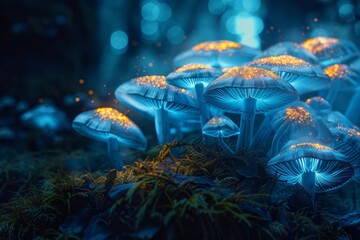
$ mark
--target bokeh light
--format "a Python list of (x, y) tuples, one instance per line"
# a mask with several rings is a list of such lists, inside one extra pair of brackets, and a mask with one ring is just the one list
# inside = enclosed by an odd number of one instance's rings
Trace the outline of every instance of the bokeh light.
[(169, 28), (167, 32), (167, 38), (170, 43), (176, 45), (182, 43), (184, 39), (185, 34), (183, 29), (179, 26), (173, 26)]
[(116, 50), (122, 50), (126, 49), (126, 48), (128, 44), (128, 35), (123, 31), (116, 31), (111, 34), (110, 41), (111, 47)]

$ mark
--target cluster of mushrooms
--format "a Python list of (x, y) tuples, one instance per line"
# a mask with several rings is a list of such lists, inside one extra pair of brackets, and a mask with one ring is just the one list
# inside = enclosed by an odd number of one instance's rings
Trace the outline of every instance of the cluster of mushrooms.
[[(188, 133), (199, 130), (203, 133), (203, 144), (213, 144), (216, 140), (226, 154), (235, 155), (253, 146), (269, 146), (267, 169), (269, 175), (275, 176), (289, 184), (300, 183), (310, 195), (339, 188), (351, 180), (360, 181), (360, 131), (354, 124), (360, 122), (360, 112), (357, 107), (360, 97), (360, 73), (349, 65), (345, 64), (358, 56), (359, 51), (355, 45), (349, 41), (323, 37), (315, 37), (300, 44), (289, 42), (280, 43), (261, 52), (235, 42), (223, 40), (200, 43), (189, 50), (177, 56), (174, 61), (175, 70), (166, 76), (146, 76), (135, 78), (120, 85), (115, 92), (116, 99), (122, 104), (148, 118), (153, 119), (159, 144), (167, 143)], [(130, 148), (142, 150), (146, 148), (146, 140), (140, 129), (125, 115), (112, 108), (99, 108), (79, 114), (74, 120), (72, 125), (74, 129), (82, 134), (98, 140), (107, 142), (109, 153), (116, 168), (121, 169), (124, 163), (121, 154), (123, 148)], [(348, 91), (353, 93), (345, 115), (331, 108), (340, 91)], [(260, 115), (263, 120), (254, 135), (254, 119)], [(238, 115), (240, 124), (232, 122)]]

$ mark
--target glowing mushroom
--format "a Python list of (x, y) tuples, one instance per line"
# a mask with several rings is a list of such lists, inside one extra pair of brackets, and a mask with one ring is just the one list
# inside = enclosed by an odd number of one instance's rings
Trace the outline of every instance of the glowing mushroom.
[(67, 117), (65, 113), (56, 107), (52, 105), (48, 104), (41, 104), (36, 107), (25, 112), (20, 116), (20, 119), (23, 124), (27, 126), (32, 127), (39, 129), (47, 135), (50, 136), (59, 131), (69, 129), (69, 122)]
[(120, 170), (121, 170), (125, 163), (125, 159), (123, 159), (122, 155), (124, 148), (143, 150), (146, 148), (146, 140), (140, 129), (125, 115), (112, 108), (97, 108), (97, 109), (84, 112), (80, 114), (73, 120), (72, 127), (81, 134), (90, 138), (107, 143), (109, 155), (112, 161), (113, 166)]
[(350, 91), (357, 87), (359, 85), (360, 81), (360, 72), (344, 64), (336, 64), (328, 66), (324, 69), (324, 73), (329, 77), (332, 83), (329, 91), (326, 97), (326, 100), (331, 104), (333, 104), (336, 98), (339, 91)]
[(255, 49), (249, 47), (236, 42), (225, 40), (218, 41), (203, 42), (195, 46), (191, 49), (185, 52), (180, 54), (175, 58), (174, 63), (175, 67), (180, 67), (186, 64), (191, 63), (198, 63), (208, 65), (214, 67), (220, 68), (237, 66), (252, 60), (255, 56), (259, 54), (259, 51)]
[(346, 156), (348, 160), (353, 166), (355, 170), (354, 180), (360, 183), (360, 133), (357, 129), (351, 128), (347, 128), (340, 126), (337, 127), (332, 129), (331, 131), (334, 137), (334, 140), (332, 144), (332, 147)]
[(210, 117), (209, 115), (209, 111), (208, 107), (203, 100), (203, 94), (204, 90), (208, 85), (211, 81), (223, 74), (221, 70), (214, 68), (212, 68), (206, 65), (198, 64), (187, 64), (182, 67), (171, 73), (166, 77), (167, 83), (175, 86), (181, 88), (194, 91), (195, 90), (198, 103), (200, 110), (201, 123), (201, 127), (203, 127)]
[(249, 63), (248, 66), (266, 69), (275, 73), (285, 80), (287, 80), (297, 91), (300, 95), (311, 92), (323, 89), (329, 87), (330, 81), (326, 75), (324, 74), (319, 66), (311, 64), (301, 59), (288, 55), (281, 55), (279, 56), (275, 56), (257, 59)]
[(155, 117), (155, 126), (159, 143), (161, 144), (166, 143), (169, 139), (169, 114), (173, 118), (180, 119), (184, 114), (189, 115), (194, 115), (198, 116), (199, 114), (196, 97), (189, 91), (167, 84), (165, 76), (145, 76), (143, 77), (135, 78), (130, 81), (123, 84), (118, 87), (115, 92), (115, 96), (118, 101), (136, 110), (147, 113), (147, 114)]
[(205, 91), (204, 96), (205, 101), (209, 104), (226, 112), (236, 113), (241, 114), (240, 127), (240, 133), (237, 144), (236, 151), (248, 147), (252, 140), (252, 136), (254, 124), (255, 114), (262, 113), (278, 108), (298, 99), (296, 91), (289, 83), (283, 80), (277, 75), (269, 71), (263, 69), (248, 67), (234, 67), (218, 78), (211, 82)]
[(304, 41), (302, 44), (303, 47), (311, 53), (316, 56), (321, 65), (325, 66), (346, 61), (359, 55), (359, 51), (357, 47), (351, 42), (346, 40), (341, 40), (334, 38), (320, 37), (316, 37)]
[(216, 116), (218, 117), (214, 117), (208, 121), (205, 125), (202, 130), (203, 134), (213, 137), (217, 138), (219, 144), (225, 152), (232, 155), (234, 153), (228, 145), (224, 142), (223, 138), (225, 137), (229, 137), (234, 136), (239, 134), (239, 129), (235, 123), (232, 120), (225, 116)]
[(327, 146), (318, 143), (310, 142), (303, 142), (301, 143), (291, 144), (268, 162), (266, 169), (268, 173), (273, 176), (277, 176), (279, 180), (287, 182), (287, 184), (292, 185), (299, 183), (309, 193), (314, 203), (314, 197), (316, 192), (325, 192), (339, 188), (351, 180), (354, 175), (354, 169), (351, 163), (349, 163), (344, 155)]
[(265, 50), (258, 56), (255, 59), (270, 57), (274, 56), (287, 55), (293, 56), (297, 58), (301, 59), (307, 62), (315, 65), (319, 63), (318, 62), (316, 58), (313, 54), (309, 52), (300, 45), (296, 43), (292, 42), (281, 42), (277, 44), (272, 46)]

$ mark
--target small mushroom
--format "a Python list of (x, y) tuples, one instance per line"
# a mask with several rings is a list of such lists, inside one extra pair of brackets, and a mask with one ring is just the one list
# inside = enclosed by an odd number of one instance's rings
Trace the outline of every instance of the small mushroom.
[(300, 95), (330, 87), (330, 81), (319, 66), (311, 64), (301, 59), (288, 55), (281, 55), (279, 56), (275, 56), (257, 59), (249, 63), (248, 62), (248, 66), (266, 69), (275, 73), (283, 79), (288, 81), (297, 91), (299, 95)]
[(274, 56), (287, 55), (293, 56), (297, 58), (301, 59), (309, 63), (316, 65), (318, 64), (318, 62), (315, 56), (311, 53), (302, 47), (301, 45), (294, 42), (281, 42), (279, 43), (274, 45), (265, 50), (259, 55), (254, 59), (256, 59), (270, 57)]
[(343, 62), (353, 58), (359, 55), (359, 49), (351, 42), (347, 40), (340, 40), (335, 38), (321, 37), (317, 37), (305, 40), (301, 45), (307, 50), (311, 53), (316, 56), (321, 65), (326, 66), (337, 63)]
[(351, 163), (349, 163), (344, 155), (327, 146), (314, 142), (301, 142), (292, 144), (292, 143), (281, 152), (270, 160), (267, 165), (266, 169), (269, 175), (273, 176), (277, 176), (279, 180), (287, 182), (287, 184), (292, 185), (298, 183), (304, 187), (311, 197), (314, 204), (315, 193), (324, 192), (339, 188), (351, 180), (354, 175), (354, 169)]
[(262, 113), (278, 108), (298, 99), (296, 91), (289, 83), (283, 80), (277, 75), (267, 70), (258, 68), (248, 67), (234, 67), (215, 80), (211, 82), (205, 91), (204, 98), (207, 103), (226, 112), (241, 114), (240, 125), (240, 133), (238, 139), (236, 150), (237, 152), (244, 148), (248, 147), (252, 141), (252, 136), (255, 118), (255, 114)]
[(180, 88), (167, 84), (165, 76), (145, 76), (143, 77), (135, 78), (130, 81), (123, 84), (118, 87), (115, 92), (115, 96), (118, 101), (132, 108), (141, 112), (144, 112), (151, 116), (154, 116), (155, 120), (155, 127), (159, 144), (163, 144), (169, 141), (170, 126), (170, 117), (174, 119), (181, 119), (184, 114), (189, 115), (194, 115), (198, 116), (199, 112), (196, 97), (190, 92)]
[(128, 117), (112, 108), (97, 108), (97, 109), (84, 112), (78, 115), (72, 122), (72, 127), (78, 132), (83, 135), (96, 140), (106, 142), (108, 147), (108, 152), (112, 161), (113, 166), (119, 170), (121, 170), (125, 163), (125, 159), (121, 156), (126, 148), (142, 150), (146, 149), (146, 140), (143, 134), (136, 124), (131, 121)]
[(186, 64), (191, 63), (196, 63), (208, 65), (213, 67), (222, 68), (232, 67), (234, 66), (241, 65), (246, 62), (251, 61), (254, 57), (260, 53), (259, 50), (255, 49), (249, 47), (236, 42), (225, 40), (221, 40), (219, 41), (215, 41), (203, 42), (195, 46), (191, 49), (175, 57), (174, 64), (176, 67), (180, 67)]
[(213, 137), (217, 138), (219, 144), (226, 153), (232, 155), (235, 153), (224, 141), (223, 138), (225, 137), (229, 137), (234, 136), (239, 134), (239, 129), (237, 125), (229, 118), (225, 116), (217, 116), (212, 118), (204, 125), (204, 126), (202, 130), (203, 134)]
[(338, 92), (343, 91), (350, 91), (357, 87), (359, 85), (360, 81), (360, 72), (344, 64), (335, 64), (329, 66), (324, 69), (324, 73), (328, 76), (331, 81), (331, 86), (326, 96), (326, 100), (331, 104), (333, 104), (337, 96)]

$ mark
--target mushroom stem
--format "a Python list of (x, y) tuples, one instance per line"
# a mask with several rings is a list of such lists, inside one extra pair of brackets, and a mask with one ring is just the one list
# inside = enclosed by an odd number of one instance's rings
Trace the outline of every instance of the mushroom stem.
[(346, 116), (352, 123), (357, 125), (360, 124), (360, 111), (357, 109), (359, 105), (360, 99), (360, 88), (357, 88), (355, 91), (354, 95), (353, 95), (346, 111)]
[(331, 104), (333, 104), (336, 98), (339, 91), (340, 84), (339, 80), (335, 80), (335, 82), (334, 82), (329, 90), (327, 95), (325, 99)]
[(218, 139), (218, 141), (221, 147), (226, 153), (230, 155), (234, 155), (236, 153), (232, 150), (231, 150), (229, 146), (225, 143), (221, 134), (219, 134)]
[(107, 145), (108, 147), (108, 153), (111, 160), (111, 162), (112, 166), (118, 170), (122, 170), (122, 169), (125, 164), (123, 159), (122, 158), (121, 154), (121, 150), (119, 142), (114, 138), (109, 138)]
[(240, 133), (238, 137), (236, 149), (237, 152), (241, 151), (240, 150), (248, 147), (252, 141), (252, 137), (254, 125), (256, 106), (256, 99), (250, 97), (250, 98), (245, 99), (244, 104), (244, 108), (242, 112), (241, 111), (240, 128)]
[(156, 111), (155, 116), (155, 127), (158, 140), (159, 144), (163, 144), (167, 142), (165, 141), (168, 141), (169, 124), (168, 119), (168, 113), (163, 107)]
[(315, 197), (315, 183), (316, 173), (311, 171), (310, 171), (302, 174), (301, 184), (304, 188), (306, 192), (310, 195), (313, 206), (316, 206), (314, 205)]
[[(203, 99), (204, 87), (205, 86), (201, 83), (199, 83), (195, 85), (195, 87), (196, 95), (200, 111), (201, 129), (203, 128), (203, 127), (210, 118), (209, 114), (209, 110), (206, 104)], [(203, 143), (206, 144), (208, 143), (208, 140), (206, 136), (204, 134), (203, 137)]]

